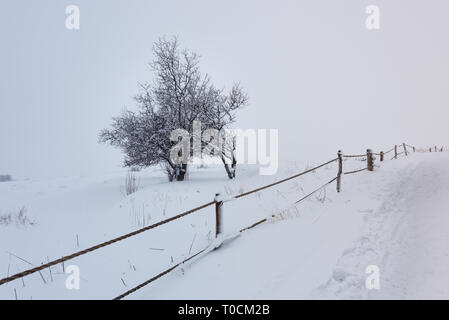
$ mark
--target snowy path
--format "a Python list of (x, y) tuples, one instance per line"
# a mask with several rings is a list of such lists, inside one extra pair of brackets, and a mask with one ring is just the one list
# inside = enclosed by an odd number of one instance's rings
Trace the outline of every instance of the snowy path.
[(403, 182), (403, 190), (398, 194), (403, 210), (396, 228), (393, 233), (381, 270), (383, 274), (383, 286), (379, 292), (374, 292), (369, 296), (374, 298), (401, 299), (449, 299), (449, 276), (447, 272), (449, 268), (449, 164), (447, 157), (435, 158), (431, 161), (423, 162), (416, 167)]
[[(434, 155), (419, 155), (404, 168), (395, 168), (396, 172), (389, 170), (381, 172), (381, 179), (391, 182), (383, 183), (383, 190), (379, 190), (379, 196), (384, 199), (379, 207), (366, 216), (365, 230), (361, 239), (339, 259), (335, 273), (344, 279), (335, 277), (319, 290), (325, 297), (383, 299), (449, 299), (449, 277), (447, 273), (449, 266), (449, 160), (448, 155), (436, 154)], [(380, 290), (366, 290), (364, 284), (364, 267), (371, 264), (377, 265), (380, 269)]]
[[(409, 158), (386, 163), (374, 173), (368, 173), (346, 178), (344, 182), (344, 192), (340, 195), (332, 194), (327, 204), (313, 209), (313, 213), (305, 213), (299, 218), (263, 226), (238, 238), (216, 251), (136, 294), (133, 298), (149, 299), (180, 298), (231, 298), (256, 299), (263, 298), (308, 299), (313, 298), (340, 299), (356, 298), (361, 299), (378, 299), (449, 298), (449, 278), (446, 271), (449, 267), (449, 158), (447, 154), (416, 154)], [(368, 265), (377, 265), (380, 269), (380, 290), (368, 290), (365, 286), (365, 270)]]

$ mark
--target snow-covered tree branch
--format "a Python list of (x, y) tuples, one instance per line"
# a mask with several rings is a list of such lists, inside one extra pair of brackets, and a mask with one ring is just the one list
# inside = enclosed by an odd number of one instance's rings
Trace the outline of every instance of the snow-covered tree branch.
[[(126, 110), (118, 117), (113, 118), (112, 128), (103, 130), (100, 134), (100, 141), (122, 149), (125, 154), (124, 166), (143, 167), (158, 164), (162, 164), (170, 180), (183, 181), (187, 170), (187, 162), (176, 163), (170, 159), (170, 152), (175, 144), (170, 138), (170, 133), (177, 129), (182, 129), (193, 134), (193, 121), (200, 121), (204, 124), (203, 129), (217, 129), (223, 135), (228, 135), (223, 131), (235, 122), (237, 110), (248, 104), (248, 97), (239, 84), (235, 84), (227, 94), (213, 86), (208, 75), (201, 75), (199, 68), (199, 56), (195, 53), (188, 50), (180, 50), (178, 41), (176, 37), (169, 39), (161, 38), (154, 44), (154, 51), (155, 59), (150, 65), (155, 75), (155, 82), (142, 84), (140, 92), (135, 98), (138, 108), (137, 112)], [(220, 144), (218, 156), (222, 159), (229, 179), (235, 178), (235, 147), (232, 139), (226, 139), (226, 143)], [(202, 149), (208, 144), (202, 143)]]

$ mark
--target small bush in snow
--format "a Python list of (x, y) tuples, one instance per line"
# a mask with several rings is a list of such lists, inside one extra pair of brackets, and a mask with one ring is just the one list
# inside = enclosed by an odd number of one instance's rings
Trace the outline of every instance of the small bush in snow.
[(0, 182), (3, 182), (12, 181), (12, 179), (11, 175), (0, 175)]
[(317, 201), (322, 202), (320, 203), (324, 203), (327, 200), (326, 189), (325, 187), (324, 189), (320, 190), (319, 194), (315, 197)]
[(0, 225), (9, 225), (11, 223), (12, 219), (12, 218), (11, 214), (6, 215), (6, 214), (4, 215), (0, 215)]
[(128, 196), (138, 191), (139, 187), (139, 185), (135, 176), (132, 172), (128, 172), (125, 179), (125, 195)]
[(18, 226), (27, 226), (27, 225), (31, 226), (35, 225), (35, 222), (28, 217), (26, 213), (26, 209), (27, 208), (23, 207), (16, 212), (10, 212), (7, 214), (0, 214), (0, 225), (8, 226), (9, 225), (13, 223), (15, 223), (17, 227)]
[(197, 169), (206, 169), (210, 167), (205, 163), (199, 163), (201, 164), (197, 165)]
[(131, 203), (130, 218), (131, 216), (133, 226), (141, 228), (147, 226), (151, 220), (151, 214), (145, 212), (145, 205), (143, 202), (141, 207), (136, 207), (134, 199), (131, 198)]
[(277, 214), (272, 214), (270, 218), (269, 219), (270, 222), (276, 222), (278, 221), (287, 220), (299, 217), (300, 215), (299, 209), (296, 207), (292, 207), (283, 210), (280, 212), (275, 213)]

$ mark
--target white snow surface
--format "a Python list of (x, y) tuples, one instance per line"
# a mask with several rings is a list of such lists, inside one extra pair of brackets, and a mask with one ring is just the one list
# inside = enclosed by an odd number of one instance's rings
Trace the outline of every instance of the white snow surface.
[[(277, 176), (260, 176), (256, 166), (239, 166), (236, 180), (228, 180), (221, 166), (193, 167), (187, 181), (168, 183), (160, 170), (150, 169), (136, 173), (140, 186), (137, 192), (128, 196), (123, 196), (125, 171), (94, 177), (77, 177), (35, 181), (25, 180), (0, 183), (0, 216), (16, 212), (23, 207), (35, 225), (0, 224), (0, 278), (5, 277), (170, 217), (214, 199), (216, 193), (222, 193), (225, 236), (229, 238), (217, 249), (208, 251), (131, 295), (127, 299), (388, 299), (449, 298), (449, 277), (445, 274), (449, 265), (449, 153), (412, 153), (407, 157), (379, 163), (374, 172), (365, 171), (342, 177), (342, 192), (336, 192), (334, 183), (297, 205), (293, 203), (335, 176), (337, 171), (336, 162), (314, 172), (241, 199), (231, 199), (235, 195), (300, 172), (319, 163), (291, 162), (281, 163)], [(212, 244), (215, 237), (215, 207), (211, 206), (200, 211), (139, 235), (56, 266), (0, 286), (0, 299), (37, 299), (111, 299), (139, 284)], [(68, 290), (65, 283), (68, 275), (63, 272), (70, 265), (79, 266), (81, 274), (81, 290)], [(380, 290), (368, 290), (365, 286), (365, 268), (374, 264), (380, 269)], [(364, 167), (365, 162), (349, 158), (344, 164), (344, 172)], [(269, 221), (239, 235), (239, 230), (265, 218)]]

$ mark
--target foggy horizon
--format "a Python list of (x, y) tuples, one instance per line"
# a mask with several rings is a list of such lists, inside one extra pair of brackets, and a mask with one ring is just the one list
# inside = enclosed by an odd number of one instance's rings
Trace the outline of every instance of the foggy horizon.
[[(121, 151), (97, 142), (100, 130), (111, 125), (112, 117), (120, 115), (122, 108), (137, 109), (132, 97), (139, 92), (138, 83), (151, 82), (154, 77), (148, 64), (153, 60), (152, 45), (160, 36), (177, 36), (181, 45), (201, 55), (200, 71), (210, 75), (216, 87), (228, 89), (238, 81), (249, 95), (249, 105), (237, 113), (236, 128), (279, 129), (279, 160), (305, 160), (313, 162), (335, 157), (337, 150), (349, 153), (364, 152), (368, 147), (379, 151), (403, 142), (424, 147), (447, 145), (449, 103), (449, 46), (446, 40), (449, 32), (449, 23), (446, 17), (449, 7), (448, 1), (433, 1), (425, 3), (418, 1), (283, 1), (278, 3), (265, 1), (229, 1), (222, 3), (199, 1), (188, 3), (181, 1), (55, 1), (47, 0), (37, 2), (21, 1), (7, 2), (0, 13), (2, 48), (0, 55), (1, 78), (0, 83), (0, 174), (9, 174), (18, 179), (68, 176), (111, 171), (122, 167), (123, 157)], [(80, 9), (80, 30), (66, 30), (65, 25), (65, 6), (76, 3)], [(370, 3), (380, 7), (380, 30), (367, 30), (365, 26), (365, 9)]]

